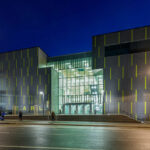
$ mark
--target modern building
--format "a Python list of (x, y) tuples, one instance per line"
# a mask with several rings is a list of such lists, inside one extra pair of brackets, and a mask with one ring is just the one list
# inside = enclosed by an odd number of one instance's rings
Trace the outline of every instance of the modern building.
[(9, 113), (17, 114), (20, 109), (24, 114), (39, 115), (41, 114), (46, 115), (48, 111), (57, 113), (66, 114), (91, 114), (95, 113), (102, 114), (103, 112), (103, 69), (98, 69), (92, 70), (92, 53), (90, 52), (51, 58), (46, 55), (39, 47), (32, 48), (14, 51), (9, 52), (0, 54), (0, 93), (0, 109), (8, 112)]
[(103, 79), (104, 87), (104, 103), (103, 107), (104, 109), (104, 113), (109, 114), (115, 113), (116, 114), (126, 114), (136, 119), (150, 119), (150, 26), (126, 30), (102, 35), (98, 35), (93, 37), (93, 51), (92, 49), (93, 57), (93, 69), (97, 69), (102, 68), (103, 70), (103, 75), (104, 81)]
[(10, 113), (16, 114), (20, 110), (24, 111), (25, 114), (37, 115), (41, 114), (45, 115), (48, 111), (60, 114), (125, 114), (137, 119), (150, 119), (150, 40), (150, 26), (145, 27), (137, 28), (100, 35), (93, 36), (92, 51), (82, 53), (53, 57), (48, 56), (38, 47), (8, 52), (0, 54), (0, 108)]

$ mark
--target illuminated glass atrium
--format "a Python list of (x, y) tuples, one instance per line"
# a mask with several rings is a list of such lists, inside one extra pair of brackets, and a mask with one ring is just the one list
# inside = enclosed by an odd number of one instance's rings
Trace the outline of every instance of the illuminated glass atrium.
[[(102, 114), (103, 112), (103, 69), (98, 69), (92, 70), (92, 58), (89, 54), (92, 54), (90, 53), (89, 52), (87, 56), (82, 57), (78, 58), (76, 55), (72, 55), (69, 59), (69, 57), (62, 57), (64, 56), (53, 58), (55, 59), (50, 59), (47, 64), (47, 67), (51, 67), (55, 69), (59, 74), (59, 113), (64, 114)], [(81, 55), (82, 56), (82, 52)]]

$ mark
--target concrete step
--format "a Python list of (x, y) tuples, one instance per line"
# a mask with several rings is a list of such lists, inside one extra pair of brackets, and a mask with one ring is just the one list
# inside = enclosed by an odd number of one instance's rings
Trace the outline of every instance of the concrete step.
[(137, 122), (137, 121), (125, 115), (58, 115), (57, 118), (57, 120), (62, 121), (86, 121), (101, 122), (133, 122), (131, 123)]
[[(99, 122), (124, 122), (133, 123), (137, 122), (137, 121), (133, 119), (128, 116), (124, 115), (57, 115), (56, 118), (59, 121), (84, 121)], [(23, 120), (49, 120), (51, 117), (48, 118), (48, 116), (30, 116), (24, 115), (23, 118)], [(5, 119), (18, 119), (18, 116), (16, 115), (7, 115), (6, 114)]]
[[(49, 120), (48, 117), (49, 116), (35, 116), (23, 115), (23, 120)], [(5, 119), (19, 119), (18, 115), (7, 115), (6, 114)]]

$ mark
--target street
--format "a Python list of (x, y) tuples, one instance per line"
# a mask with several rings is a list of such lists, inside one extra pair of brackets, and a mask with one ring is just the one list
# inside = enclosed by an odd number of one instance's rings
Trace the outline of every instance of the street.
[(102, 150), (150, 150), (150, 128), (140, 128), (134, 127), (136, 128), (124, 127), (96, 127), (78, 126), (44, 125), (10, 125), (2, 124), (0, 127), (0, 150), (24, 150), (22, 149), (28, 150), (32, 149), (41, 150), (47, 149), (58, 150), (84, 150), (88, 149), (95, 150), (93, 149)]

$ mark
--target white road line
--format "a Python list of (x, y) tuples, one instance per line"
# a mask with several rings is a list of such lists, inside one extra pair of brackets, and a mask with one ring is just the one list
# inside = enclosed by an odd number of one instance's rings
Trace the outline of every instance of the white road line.
[[(10, 145), (9, 147), (8, 145), (0, 145), (0, 148), (24, 148), (24, 149), (60, 149), (60, 150), (94, 150), (94, 149), (82, 149), (82, 148), (67, 148), (67, 147), (38, 147), (38, 146), (15, 146), (15, 145)], [(103, 150), (103, 149), (97, 149), (97, 150)], [(95, 149), (96, 150), (96, 149)]]

